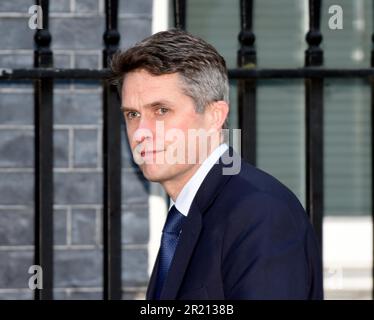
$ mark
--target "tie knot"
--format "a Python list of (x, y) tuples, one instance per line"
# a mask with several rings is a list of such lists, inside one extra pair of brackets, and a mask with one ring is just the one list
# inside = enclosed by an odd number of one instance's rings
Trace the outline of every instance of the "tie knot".
[(183, 222), (185, 217), (182, 213), (178, 211), (174, 205), (173, 205), (169, 211), (168, 214), (163, 230), (164, 233), (174, 233), (179, 234), (181, 230)]

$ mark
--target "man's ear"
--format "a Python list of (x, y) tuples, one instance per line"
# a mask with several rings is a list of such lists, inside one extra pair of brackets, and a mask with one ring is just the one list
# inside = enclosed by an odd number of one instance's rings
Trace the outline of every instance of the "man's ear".
[(209, 124), (211, 128), (217, 130), (221, 129), (228, 115), (229, 109), (229, 105), (224, 101), (216, 101), (211, 103), (207, 106), (206, 111), (208, 114), (209, 120)]

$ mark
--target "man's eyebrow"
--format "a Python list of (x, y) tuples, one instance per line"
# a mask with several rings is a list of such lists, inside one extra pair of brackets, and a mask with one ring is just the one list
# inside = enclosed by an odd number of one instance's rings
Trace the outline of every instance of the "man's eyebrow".
[[(170, 104), (169, 101), (165, 100), (160, 100), (156, 101), (149, 103), (145, 105), (144, 104), (144, 108), (149, 108), (162, 105), (166, 105)], [(138, 110), (124, 106), (121, 106), (120, 109), (122, 112), (131, 111), (138, 111)]]
[(146, 105), (145, 107), (153, 107), (157, 106), (170, 105), (170, 102), (166, 100), (157, 100), (159, 101), (155, 101)]
[(120, 108), (121, 112), (130, 111), (136, 111), (133, 109), (129, 108), (125, 106), (121, 106)]

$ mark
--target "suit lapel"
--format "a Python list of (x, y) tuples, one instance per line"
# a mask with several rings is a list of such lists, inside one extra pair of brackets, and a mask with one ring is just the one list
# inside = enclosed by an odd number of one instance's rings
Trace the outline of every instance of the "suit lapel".
[[(160, 299), (172, 300), (176, 298), (179, 289), (181, 285), (187, 268), (200, 234), (202, 227), (202, 220), (205, 212), (213, 202), (221, 189), (231, 177), (231, 175), (222, 175), (224, 165), (221, 156), (219, 163), (215, 164), (206, 177), (197, 192), (190, 209), (184, 224), (182, 230), (174, 256), (173, 261), (171, 265), (161, 293)], [(156, 282), (156, 277), (158, 265), (158, 256), (151, 276), (147, 292), (147, 299), (153, 299)], [(225, 152), (230, 152), (232, 154), (233, 150), (231, 148)]]
[(156, 280), (158, 267), (159, 261), (159, 252), (155, 261), (151, 276), (149, 282), (146, 294), (146, 300), (153, 300), (155, 287), (156, 287)]

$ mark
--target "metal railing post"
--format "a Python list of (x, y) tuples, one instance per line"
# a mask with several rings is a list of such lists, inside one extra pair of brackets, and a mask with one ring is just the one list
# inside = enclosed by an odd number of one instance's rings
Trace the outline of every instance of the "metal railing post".
[(175, 28), (179, 29), (186, 30), (186, 0), (175, 0), (173, 1), (174, 19), (174, 24)]
[[(253, 165), (256, 164), (256, 85), (256, 79), (242, 79), (238, 81), (238, 109), (239, 127), (241, 130), (241, 154), (244, 159)], [(253, 0), (241, 0), (240, 3), (241, 29), (239, 36), (240, 48), (237, 54), (237, 63), (240, 68), (247, 69), (254, 69), (256, 65), (255, 36), (253, 32)]]
[[(324, 192), (323, 187), (324, 171), (323, 160), (324, 160), (323, 151), (323, 78), (317, 77), (305, 78), (306, 105), (305, 115), (306, 137), (306, 210), (314, 227), (319, 243), (321, 251), (323, 242), (322, 235), (322, 230), (324, 203)], [(323, 64), (323, 52), (319, 45), (322, 41), (322, 35), (320, 31), (321, 7), (321, 0), (309, 0), (309, 30), (306, 36), (308, 47), (305, 52), (305, 67), (321, 67)]]
[[(103, 298), (106, 300), (120, 300), (122, 297), (121, 257), (122, 253), (121, 228), (121, 134), (121, 123), (122, 117), (119, 104), (116, 87), (104, 79), (103, 84), (103, 192), (103, 264)], [(105, 48), (103, 52), (103, 66), (106, 68), (110, 59), (117, 49), (120, 40), (120, 36), (117, 30), (118, 10), (118, 0), (105, 0), (106, 28), (103, 36), (104, 40)]]
[[(35, 214), (34, 264), (41, 266), (43, 274), (43, 289), (35, 288), (35, 300), (48, 300), (53, 299), (53, 78), (42, 78), (34, 80), (34, 111), (35, 133)], [(48, 30), (49, 18), (49, 0), (39, 0), (35, 3), (41, 6), (43, 14), (43, 29), (37, 29), (34, 39), (36, 46), (34, 53), (34, 68), (53, 68), (53, 57), (51, 49), (50, 51), (51, 36)]]

